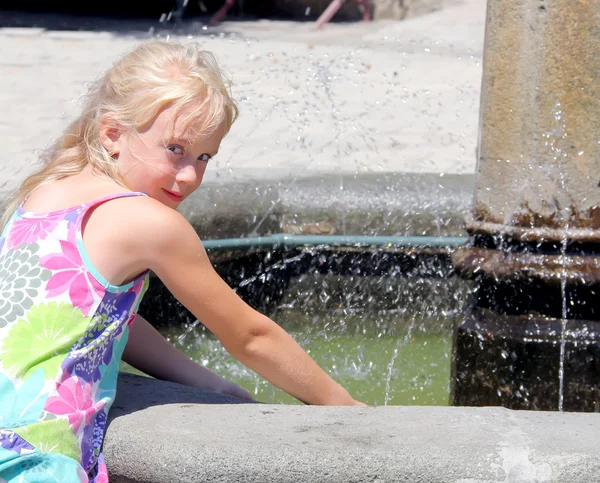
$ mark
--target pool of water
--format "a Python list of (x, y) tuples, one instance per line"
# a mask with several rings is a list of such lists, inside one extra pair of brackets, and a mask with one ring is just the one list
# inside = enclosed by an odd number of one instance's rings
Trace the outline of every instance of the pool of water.
[[(374, 316), (370, 314), (348, 316), (342, 313), (325, 313), (308, 315), (298, 310), (284, 310), (274, 314), (273, 319), (286, 329), (317, 363), (346, 388), (357, 399), (371, 405), (445, 405), (449, 403), (452, 332), (452, 322), (448, 319), (432, 319), (424, 320), (388, 312)], [(164, 336), (192, 359), (222, 376), (242, 386), (262, 402), (269, 403), (300, 404), (297, 400), (277, 388), (247, 368), (228, 354), (217, 339), (199, 323), (160, 329)], [(132, 370), (124, 364), (123, 370)]]

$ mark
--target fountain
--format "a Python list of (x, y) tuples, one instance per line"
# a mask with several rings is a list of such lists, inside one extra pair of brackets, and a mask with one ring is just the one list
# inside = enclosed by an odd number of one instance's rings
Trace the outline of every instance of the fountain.
[[(216, 269), (241, 297), (253, 306), (268, 314), (292, 333), (314, 358), (355, 394), (372, 404), (448, 404), (452, 325), (463, 320), (470, 283), (455, 276), (450, 257), (451, 247), (465, 242), (462, 216), (468, 207), (473, 184), (470, 176), (366, 174), (345, 179), (343, 192), (336, 192), (339, 176), (306, 177), (295, 181), (294, 188), (283, 191), (267, 183), (250, 181), (225, 187), (207, 185), (182, 209), (203, 234), (219, 238), (203, 240)], [(252, 374), (228, 355), (155, 278), (152, 282), (140, 310), (188, 355), (253, 390), (261, 401), (293, 403), (293, 400)], [(232, 238), (241, 231), (248, 232), (257, 225), (255, 213), (273, 200), (279, 201), (254, 237)], [(187, 211), (206, 205), (216, 207), (209, 212)], [(257, 199), (253, 189), (257, 188), (268, 195)], [(280, 235), (268, 234), (282, 230)]]
[(600, 180), (600, 61), (597, 54), (600, 43), (600, 1), (577, 3), (559, 0), (518, 2), (498, 0), (488, 3), (475, 207), (467, 227), (471, 236), (469, 246), (456, 251), (453, 256), (457, 271), (478, 282), (474, 312), (455, 334), (453, 403), (459, 405), (500, 405), (512, 408), (581, 411), (599, 411), (600, 349)]
[[(317, 408), (284, 404), (234, 404), (240, 401), (152, 379), (122, 374), (103, 449), (113, 481), (596, 481), (598, 437), (597, 415), (575, 414), (569, 411), (596, 411), (598, 290), (598, 0), (567, 5), (565, 0), (489, 0), (477, 179), (471, 173), (427, 173), (427, 155), (441, 151), (460, 164), (458, 132), (438, 143), (422, 158), (416, 159), (417, 148), (403, 152), (411, 175), (387, 173), (391, 164), (373, 167), (359, 158), (373, 150), (373, 158), (384, 158), (426, 130), (429, 144), (444, 137), (439, 125), (456, 120), (421, 104), (441, 105), (448, 88), (433, 95), (410, 73), (404, 79), (414, 83), (399, 88), (403, 65), (377, 71), (354, 50), (340, 61), (350, 66), (341, 73), (330, 58), (313, 58), (316, 47), (303, 45), (298, 54), (286, 46), (265, 61), (281, 66), (289, 58), (293, 76), (276, 75), (273, 105), (257, 115), (270, 137), (279, 121), (272, 115), (279, 109), (296, 122), (300, 132), (278, 133), (273, 141), (271, 157), (281, 157), (290, 151), (295, 155), (285, 159), (287, 179), (264, 164), (257, 183), (244, 175), (257, 172), (250, 163), (257, 150), (245, 154), (239, 145), (229, 154), (242, 157), (252, 169), (220, 185), (212, 180), (182, 210), (201, 232), (217, 269), (244, 299), (278, 319), (312, 352), (315, 341), (325, 355), (320, 363), (337, 378), (354, 377), (353, 394), (366, 397), (363, 387), (372, 386), (380, 392), (366, 398), (380, 406), (367, 408)], [(145, 301), (145, 313), (176, 343), (191, 350), (204, 346), (220, 369), (229, 369), (216, 345), (189, 314), (181, 310), (177, 328), (168, 325), (176, 303), (161, 294), (156, 283)], [(335, 101), (334, 79), (345, 78), (359, 92), (369, 89), (369, 76), (380, 76), (385, 87), (367, 107), (356, 101), (348, 110), (360, 121), (345, 115)], [(449, 44), (407, 42), (405, 47), (430, 69), (442, 50), (454, 54)], [(324, 175), (306, 152), (332, 153), (346, 161)], [(15, 77), (25, 57), (17, 46), (31, 41), (20, 38), (6, 54), (16, 56), (11, 68)], [(382, 125), (405, 136), (389, 135), (389, 145), (381, 146), (371, 139)], [(420, 110), (392, 118), (384, 108), (396, 101), (393, 112), (412, 102)], [(496, 405), (562, 411), (511, 411), (502, 407), (439, 407), (450, 402), (456, 406)], [(303, 78), (298, 67), (300, 56), (311, 57), (310, 74)], [(105, 48), (106, 39), (85, 47), (98, 53), (95, 60), (113, 49)], [(465, 230), (463, 219), (475, 190), (477, 204)], [(477, 58), (448, 70), (450, 77), (475, 66)], [(353, 344), (378, 356), (350, 357), (349, 348)], [(251, 70), (257, 59), (242, 55), (236, 61)], [(330, 130), (334, 142), (322, 145), (318, 134)], [(387, 40), (387, 52), (370, 52), (388, 58), (397, 41)], [(77, 42), (67, 35), (58, 41), (76, 50)], [(423, 356), (436, 343), (437, 360)], [(255, 388), (266, 403), (278, 399)], [(360, 342), (343, 345), (343, 338), (352, 334)], [(242, 124), (242, 133), (251, 132), (258, 126)], [(402, 99), (386, 93), (403, 88)], [(315, 317), (296, 318), (298, 311), (309, 312)], [(8, 179), (22, 164), (12, 163)], [(114, 41), (121, 49), (128, 39)], [(370, 115), (378, 126), (366, 125)]]
[[(384, 391), (370, 403), (416, 404), (499, 405), (513, 408), (588, 411), (599, 410), (597, 351), (599, 309), (594, 301), (600, 287), (598, 240), (600, 225), (599, 105), (597, 45), (597, 2), (575, 9), (560, 2), (495, 2), (488, 4), (475, 208), (467, 226), (470, 244), (449, 255), (449, 249), (463, 243), (463, 214), (468, 211), (474, 180), (464, 175), (346, 173), (207, 185), (182, 209), (206, 240), (219, 273), (252, 305), (296, 327), (303, 324), (302, 340), (310, 345), (342, 324), (349, 332), (390, 336), (398, 342), (381, 346), (388, 363), (349, 351), (350, 365), (366, 364), (386, 382), (368, 379)], [(403, 366), (396, 363), (399, 353), (409, 353), (413, 333), (427, 333), (445, 338), (447, 323), (456, 324), (448, 402), (437, 396), (427, 400), (405, 388), (410, 397), (389, 399)], [(160, 326), (176, 304), (157, 284), (145, 300), (148, 316)], [(327, 329), (309, 319), (281, 314), (299, 306), (337, 321)], [(181, 319), (196, 328), (193, 317), (180, 308)], [(467, 318), (466, 305), (472, 289), (475, 306)], [(339, 373), (339, 361), (324, 359), (330, 370)], [(206, 336), (201, 334), (195, 346), (207, 345)], [(421, 294), (427, 309), (414, 305)], [(441, 351), (439, 364), (446, 365), (449, 358)], [(211, 212), (200, 212), (198, 206), (213, 206)], [(360, 386), (353, 376), (343, 383)], [(461, 284), (455, 280), (456, 271), (466, 280)]]
[[(410, 307), (416, 295), (398, 281), (432, 279), (459, 284), (451, 293), (462, 301), (471, 292), (476, 303), (471, 315), (455, 329), (452, 402), (458, 405), (492, 404), (533, 409), (593, 410), (597, 311), (593, 304), (597, 287), (598, 195), (598, 59), (598, 1), (568, 5), (565, 0), (508, 2), (489, 0), (481, 133), (475, 215), (468, 225), (470, 245), (452, 252), (429, 239), (417, 243), (416, 236), (465, 235), (454, 227), (455, 216), (440, 216), (445, 201), (452, 201), (451, 213), (465, 199), (442, 184), (436, 193), (433, 223), (415, 233), (397, 228), (412, 226), (417, 217), (398, 216), (391, 224), (388, 212), (369, 205), (370, 235), (390, 237), (383, 246), (350, 239), (348, 210), (334, 210), (342, 216), (323, 219), (322, 208), (317, 219), (297, 211), (271, 208), (293, 191), (294, 182), (283, 183), (283, 190), (260, 186), (267, 207), (258, 223), (263, 230), (245, 239), (207, 241), (215, 261), (244, 297), (268, 311), (292, 302), (284, 294), (320, 292), (325, 296), (291, 299), (305, 308), (311, 304), (331, 306), (348, 299), (331, 297), (332, 280), (320, 278), (334, 268), (350, 278), (340, 282), (337, 294), (349, 295), (350, 306)], [(537, 411), (510, 411), (504, 408), (381, 407), (358, 409), (260, 405), (189, 404), (225, 401), (164, 383), (149, 382), (123, 374), (104, 448), (115, 481), (422, 481), (567, 482), (597, 480), (598, 421), (595, 415)], [(410, 316), (378, 375), (385, 384), (385, 404), (404, 350), (422, 325)], [(304, 186), (314, 207), (330, 206), (335, 195), (313, 196), (321, 180), (313, 179)], [(381, 174), (369, 200), (385, 199), (390, 182)], [(257, 226), (254, 211), (242, 212), (234, 226)], [(304, 244), (292, 237), (305, 235), (329, 237), (324, 244)], [(212, 223), (218, 239), (229, 235), (227, 223)], [(460, 321), (465, 304), (432, 308), (455, 311)], [(211, 206), (218, 206), (219, 193), (207, 191)], [(372, 290), (365, 289), (364, 280), (376, 280)], [(333, 354), (340, 364), (344, 351)], [(453, 277), (453, 264), (463, 278)], [(199, 215), (208, 225), (211, 215)], [(339, 175), (338, 186), (348, 186)], [(518, 63), (511, 57), (521, 51)]]

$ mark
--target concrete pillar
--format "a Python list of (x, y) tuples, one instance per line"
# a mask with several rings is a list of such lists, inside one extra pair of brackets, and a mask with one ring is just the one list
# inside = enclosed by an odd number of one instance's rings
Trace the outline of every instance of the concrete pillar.
[(543, 409), (567, 409), (591, 411), (600, 407), (600, 395), (596, 390), (600, 368), (587, 360), (596, 358), (600, 313), (600, 208), (600, 0), (488, 0), (480, 117), (480, 133), (475, 202), (468, 228), (471, 239), (470, 247), (455, 252), (454, 259), (458, 272), (479, 280), (474, 315), (456, 333), (454, 399), (456, 404), (500, 404), (511, 407)]
[[(600, 228), (600, 0), (489, 0), (488, 5), (483, 74), (478, 172), (479, 182), (477, 186), (473, 228), (496, 233), (506, 232), (520, 237), (547, 238), (562, 240), (564, 227), (572, 231), (571, 238), (599, 235), (591, 232)], [(500, 225), (492, 228), (489, 223)]]

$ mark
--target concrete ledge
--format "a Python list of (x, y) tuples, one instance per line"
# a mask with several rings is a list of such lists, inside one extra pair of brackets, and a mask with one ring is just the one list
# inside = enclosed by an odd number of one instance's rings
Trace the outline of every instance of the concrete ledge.
[(247, 237), (283, 233), (323, 235), (462, 236), (466, 234), (464, 215), (471, 209), (475, 177), (471, 174), (405, 173), (361, 173), (357, 174), (326, 174), (297, 177), (249, 178), (243, 181), (223, 180), (219, 182), (207, 182), (182, 203), (179, 210), (196, 229), (203, 239)]
[(171, 384), (130, 375), (121, 375), (118, 394), (103, 448), (112, 482), (173, 482), (428, 482), (493, 483), (524, 482), (591, 482), (600, 480), (600, 415), (592, 414), (513, 411), (501, 408), (416, 407), (339, 408), (250, 404), (219, 404), (236, 400)]

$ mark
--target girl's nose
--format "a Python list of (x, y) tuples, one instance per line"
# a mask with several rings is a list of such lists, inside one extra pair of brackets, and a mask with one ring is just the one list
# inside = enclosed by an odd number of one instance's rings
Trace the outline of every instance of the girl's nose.
[(182, 183), (190, 185), (196, 183), (198, 178), (198, 174), (196, 168), (195, 163), (186, 163), (185, 165), (181, 166), (176, 175), (176, 181)]

